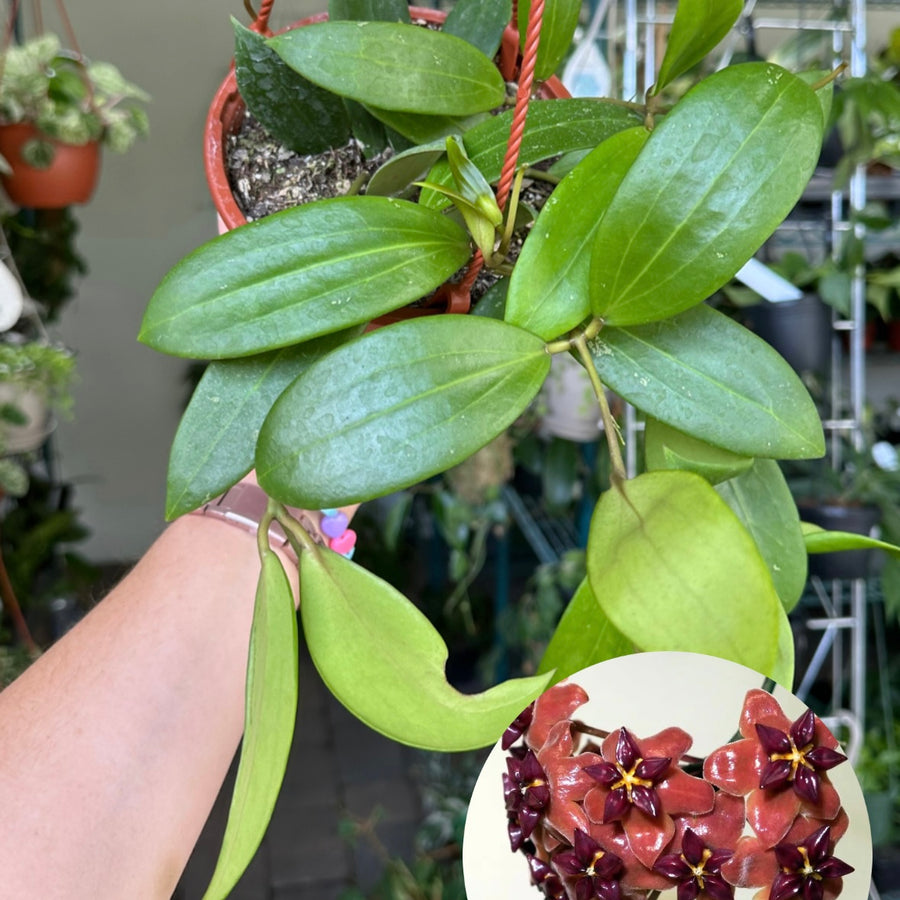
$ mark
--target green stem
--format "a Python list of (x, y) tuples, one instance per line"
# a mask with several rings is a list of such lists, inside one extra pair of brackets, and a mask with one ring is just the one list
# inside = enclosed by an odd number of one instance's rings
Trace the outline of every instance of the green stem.
[(524, 171), (525, 176), (533, 180), (542, 181), (552, 184), (558, 184), (562, 180), (561, 177), (547, 171), (534, 168), (529, 168)]
[(366, 184), (369, 179), (369, 173), (364, 170), (355, 178), (347, 192), (347, 196), (354, 196), (358, 194), (363, 186)]
[[(305, 528), (289, 513), (284, 505), (270, 498), (266, 515), (269, 516), (269, 523), (273, 518), (277, 520), (284, 530), (293, 548), (299, 557), (304, 550), (315, 553), (318, 549), (318, 544)], [(268, 531), (267, 524), (265, 535)]]
[(811, 86), (812, 91), (817, 91), (826, 86), (833, 81), (848, 68), (848, 63), (843, 62), (830, 73), (822, 79)]
[[(620, 484), (627, 479), (627, 475), (621, 451), (620, 442), (621, 438), (617, 422), (611, 412), (604, 387), (595, 368), (594, 363), (587, 345), (588, 333), (593, 325), (600, 320), (594, 319), (587, 329), (572, 339), (572, 345), (577, 351), (586, 369), (601, 410), (601, 415), (610, 455), (612, 468), (611, 477), (614, 484)], [(600, 331), (598, 326), (591, 336), (595, 336)]]
[(513, 236), (520, 195), (521, 187), (524, 175), (524, 169), (520, 169), (515, 178), (511, 192), (504, 230), (496, 256), (505, 259)]

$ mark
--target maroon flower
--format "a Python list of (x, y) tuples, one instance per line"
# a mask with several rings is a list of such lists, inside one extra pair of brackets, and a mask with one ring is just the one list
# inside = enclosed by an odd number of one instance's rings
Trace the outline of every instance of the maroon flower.
[(661, 857), (657, 862), (655, 868), (669, 878), (678, 882), (677, 896), (679, 900), (695, 900), (701, 893), (705, 893), (714, 900), (730, 900), (733, 896), (733, 887), (727, 884), (720, 872), (723, 863), (733, 855), (733, 849), (711, 849), (688, 827), (684, 833), (680, 853), (671, 853)]
[(603, 762), (586, 767), (585, 771), (609, 790), (605, 800), (603, 822), (607, 823), (623, 816), (632, 804), (651, 816), (656, 817), (661, 809), (659, 796), (654, 786), (661, 778), (671, 762), (671, 757), (644, 758), (632, 735), (624, 727), (619, 730), (614, 762)]
[(549, 863), (529, 853), (527, 857), (533, 884), (539, 886), (548, 900), (568, 900), (565, 888), (557, 873), (553, 870)]
[(574, 835), (574, 848), (556, 853), (551, 859), (553, 865), (561, 876), (574, 881), (576, 900), (620, 900), (622, 890), (616, 877), (620, 872), (622, 867), (621, 860), (615, 855), (605, 850), (583, 830), (577, 829)]
[(761, 744), (768, 757), (768, 762), (763, 770), (759, 785), (761, 789), (780, 788), (790, 784), (799, 796), (813, 804), (818, 801), (820, 777), (816, 772), (827, 770), (846, 760), (846, 756), (827, 746), (816, 746), (815, 741), (815, 717), (811, 710), (807, 711), (791, 725), (788, 732), (758, 722), (755, 727)]
[(545, 773), (533, 751), (527, 750), (520, 758), (518, 754), (507, 757), (507, 773), (503, 774), (504, 797), (509, 821), (509, 834), (511, 846), (514, 851), (519, 849), (524, 841), (531, 835), (550, 799), (550, 791)]
[[(770, 889), (781, 870), (774, 847), (767, 847), (758, 835), (746, 835), (739, 840), (734, 854), (722, 867), (722, 875), (729, 883), (739, 887), (755, 887), (765, 889), (757, 893), (755, 900), (769, 900)], [(842, 808), (836, 817), (830, 822), (798, 815), (782, 844), (806, 844), (810, 837), (824, 826), (828, 826), (832, 849), (847, 830), (850, 821)], [(824, 897), (828, 900), (840, 894), (840, 883), (832, 880), (824, 882)]]
[[(804, 716), (792, 724), (773, 696), (759, 689), (751, 689), (746, 695), (740, 719), (741, 739), (714, 750), (707, 758), (704, 767), (704, 776), (709, 783), (732, 795), (746, 797), (746, 819), (765, 847), (771, 847), (783, 840), (799, 814), (827, 821), (834, 819), (840, 808), (840, 798), (824, 771), (832, 756), (816, 750), (836, 751), (839, 743), (816, 716)], [(802, 759), (810, 765), (817, 784), (815, 800), (809, 799), (811, 780), (807, 774), (810, 770)], [(801, 771), (799, 792), (795, 783), (789, 780), (796, 760), (796, 771)], [(765, 736), (771, 751), (762, 743)], [(787, 754), (785, 759), (771, 758)], [(779, 779), (786, 769), (786, 777)], [(765, 726), (760, 733), (758, 725)], [(802, 742), (798, 747), (796, 737)]]
[[(639, 754), (633, 760), (629, 751), (621, 754), (625, 764), (619, 759), (620, 734), (613, 733), (603, 741), (601, 749), (603, 761), (615, 767), (622, 766), (628, 772), (633, 762), (635, 775), (643, 760), (651, 761), (652, 786), (643, 794), (644, 806), (629, 802), (616, 820), (621, 823), (632, 851), (642, 865), (651, 869), (676, 832), (673, 815), (698, 815), (710, 812), (715, 804), (713, 787), (701, 779), (689, 775), (677, 765), (690, 746), (693, 738), (680, 728), (673, 727), (641, 740), (630, 739)], [(617, 788), (600, 783), (584, 797), (583, 807), (591, 822), (608, 824), (607, 817), (608, 796)], [(657, 809), (655, 814), (648, 813), (647, 808), (652, 799)], [(664, 767), (655, 760), (668, 759)], [(650, 790), (655, 797), (648, 796)]]
[(504, 733), (501, 740), (501, 746), (504, 751), (509, 749), (526, 731), (531, 724), (533, 716), (534, 706), (534, 702), (522, 711), (508, 727)]
[(804, 900), (823, 900), (825, 893), (825, 881), (839, 879), (853, 871), (853, 867), (830, 854), (830, 826), (824, 825), (798, 844), (780, 843), (773, 849), (781, 870), (774, 880), (770, 890), (770, 900), (787, 900), (801, 894)]

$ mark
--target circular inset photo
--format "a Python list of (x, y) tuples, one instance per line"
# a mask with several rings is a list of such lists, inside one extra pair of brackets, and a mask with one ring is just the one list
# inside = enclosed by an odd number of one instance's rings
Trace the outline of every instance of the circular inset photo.
[(872, 853), (869, 823), (861, 790), (848, 758), (859, 748), (842, 746), (824, 722), (795, 697), (748, 668), (699, 653), (637, 653), (593, 666), (549, 689), (517, 718), (491, 753), (474, 787), (464, 835), (463, 864), (468, 900), (653, 900), (657, 897), (678, 900), (832, 900), (865, 900), (870, 886)]

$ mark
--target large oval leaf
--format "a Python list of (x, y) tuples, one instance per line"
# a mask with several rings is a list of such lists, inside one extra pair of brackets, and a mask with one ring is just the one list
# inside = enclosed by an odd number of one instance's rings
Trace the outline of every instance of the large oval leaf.
[(826, 553), (849, 550), (884, 550), (900, 560), (900, 546), (852, 532), (834, 531), (823, 530), (817, 526), (804, 522), (803, 540), (808, 553)]
[(314, 154), (345, 144), (350, 135), (350, 121), (342, 99), (303, 78), (293, 70), (267, 45), (263, 36), (232, 19), (235, 35), (235, 73), (240, 93), (250, 111), (276, 139), (299, 154)]
[(441, 31), (462, 38), (475, 46), (487, 57), (493, 59), (500, 45), (504, 30), (509, 23), (512, 13), (511, 0), (493, 0), (487, 3), (482, 0), (457, 0), (450, 9)]
[(796, 505), (778, 463), (773, 460), (757, 459), (749, 471), (717, 486), (717, 490), (753, 537), (768, 566), (777, 592), (786, 612), (790, 612), (800, 600), (805, 587), (807, 572), (807, 558)]
[(301, 556), (302, 622), (312, 659), (327, 686), (346, 707), (370, 727), (399, 742), (431, 750), (460, 751), (493, 744), (516, 715), (548, 685), (548, 676), (510, 680), (477, 695), (462, 695), (446, 682), (445, 668), (448, 652), (443, 640), (424, 615), (392, 586), (337, 554), (318, 550)]
[(609, 619), (593, 593), (589, 582), (586, 578), (578, 588), (566, 608), (542, 658), (538, 673), (551, 673), (553, 683), (560, 681), (593, 664), (634, 652), (636, 648), (633, 642), (619, 632)]
[(738, 19), (743, 9), (743, 0), (679, 0), (656, 83), (652, 93), (658, 93), (673, 80), (702, 60), (726, 35)]
[(803, 81), (780, 67), (765, 63), (749, 63), (723, 69), (698, 84), (659, 123), (619, 189), (598, 230), (591, 270), (593, 311), (612, 325), (630, 325), (665, 318), (700, 302), (726, 283), (755, 252), (797, 202), (815, 167), (819, 154), (823, 130), (822, 110), (816, 95)]
[(405, 0), (329, 0), (328, 7), (328, 15), (330, 20), (371, 20), (409, 22), (410, 18), (409, 6)]
[(436, 316), (404, 321), (368, 334), (342, 347), (309, 368), (277, 401), (262, 428), (257, 451), (257, 475), (266, 492), (286, 503), (305, 508), (331, 507), (379, 496), (411, 485), (459, 463), (500, 433), (519, 416), (536, 394), (549, 371), (550, 359), (541, 340), (515, 327), (484, 317)]
[(768, 675), (774, 671), (778, 656), (780, 604), (767, 568), (750, 535), (711, 486), (700, 476), (676, 470), (647, 473), (602, 494), (592, 518), (587, 551), (588, 574), (593, 592), (614, 626), (642, 649), (698, 652), (729, 659)]
[(252, 468), (257, 438), (262, 423), (278, 396), (309, 365), (355, 334), (355, 330), (327, 337), (305, 344), (238, 360), (223, 360), (210, 363), (197, 386), (179, 425), (170, 454), (167, 482), (166, 517), (170, 521), (207, 502), (233, 485)]
[[(536, 80), (543, 81), (552, 76), (566, 54), (570, 52), (582, 5), (581, 0), (546, 0), (542, 15), (540, 37), (534, 75)], [(524, 50), (531, 4), (529, 0), (521, 0), (518, 5), (517, 21), (521, 45)]]
[(769, 345), (723, 314), (703, 305), (664, 321), (626, 328), (604, 328), (588, 346), (602, 381), (643, 412), (703, 441), (748, 457), (795, 458), (820, 457), (824, 452), (824, 434), (815, 405), (794, 371)]
[[(601, 99), (560, 99), (532, 103), (529, 109), (519, 157), (519, 166), (530, 166), (542, 160), (574, 150), (592, 148), (619, 131), (642, 124), (642, 117), (628, 108)], [(468, 157), (481, 171), (489, 182), (496, 182), (500, 177), (514, 112), (510, 109), (464, 132), (463, 141)], [(447, 186), (452, 185), (452, 176), (447, 163), (438, 163), (428, 175), (428, 181)], [(440, 193), (424, 189), (419, 203), (439, 209), (450, 204)]]
[(360, 102), (385, 109), (440, 115), (466, 115), (491, 109), (503, 103), (506, 85), (491, 60), (466, 41), (451, 35), (403, 23), (334, 21), (319, 23), (292, 30), (271, 38), (269, 44), (288, 64), (306, 78), (333, 92)]
[(180, 356), (214, 359), (241, 356), (285, 346), (361, 323), (412, 302), (435, 288), (467, 261), (470, 252), (467, 234), (451, 220), (411, 202), (380, 197), (347, 197), (321, 201), (281, 212), (228, 232), (190, 253), (168, 273), (150, 300), (138, 338), (157, 350)]
[(561, 181), (545, 204), (523, 247), (511, 277), (506, 310), (506, 320), (548, 340), (556, 337), (573, 328), (590, 314), (589, 286), (591, 251), (597, 227), (612, 197), (649, 136), (645, 128), (639, 127), (620, 132), (604, 141)]
[(646, 417), (644, 432), (644, 453), (646, 470), (651, 471), (670, 469), (690, 471), (702, 476), (713, 485), (734, 478), (751, 467), (754, 460), (699, 440), (651, 417)]
[(291, 747), (298, 700), (298, 643), (297, 620), (292, 590), (280, 561), (274, 552), (264, 552), (255, 605), (250, 642), (246, 688), (245, 725), (239, 765), (225, 832), (218, 861), (204, 900), (224, 900), (252, 859), (264, 835), (277, 799)]

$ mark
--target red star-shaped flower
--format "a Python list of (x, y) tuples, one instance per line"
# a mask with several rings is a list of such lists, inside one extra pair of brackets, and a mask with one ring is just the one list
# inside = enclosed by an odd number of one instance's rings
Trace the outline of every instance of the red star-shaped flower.
[[(615, 768), (623, 778), (637, 776), (643, 760), (654, 761), (650, 769), (652, 776), (652, 785), (655, 813), (650, 812), (650, 798), (644, 793), (644, 803), (640, 805), (631, 800), (614, 820), (621, 822), (632, 851), (641, 864), (651, 869), (676, 832), (672, 815), (696, 815), (711, 812), (714, 804), (714, 791), (710, 784), (683, 771), (677, 764), (692, 744), (691, 736), (679, 728), (671, 727), (649, 737), (637, 739), (629, 735), (629, 741), (622, 742), (620, 731), (610, 735), (602, 742), (601, 751), (604, 762)], [(614, 783), (606, 785), (602, 779), (584, 798), (584, 809), (592, 822), (608, 824), (608, 796), (619, 788)], [(608, 783), (610, 769), (596, 769)], [(621, 802), (613, 801), (612, 810), (616, 814)], [(657, 761), (667, 759), (665, 766)]]
[(839, 881), (842, 877), (854, 871), (853, 867), (831, 855), (830, 825), (824, 825), (798, 843), (780, 843), (773, 849), (781, 870), (774, 880), (770, 889), (770, 900), (788, 900), (801, 894), (804, 900), (823, 900), (826, 886), (831, 882)]
[(711, 848), (691, 829), (687, 827), (682, 838), (680, 851), (662, 856), (656, 863), (656, 869), (678, 884), (677, 893), (678, 900), (695, 900), (702, 892), (714, 900), (731, 900), (735, 889), (725, 881), (720, 872), (723, 863), (733, 855), (733, 850), (726, 848)]
[[(754, 900), (770, 900), (769, 892), (780, 870), (778, 859), (774, 847), (766, 847), (758, 835), (743, 837), (739, 840), (734, 854), (722, 867), (722, 876), (735, 887), (764, 888), (755, 895)], [(826, 822), (820, 819), (798, 816), (780, 844), (801, 844), (824, 826), (829, 826), (830, 847), (833, 848), (846, 831), (850, 821), (842, 808), (835, 818)], [(824, 885), (824, 899), (830, 900), (840, 892), (840, 884), (832, 882)]]
[(579, 829), (575, 831), (573, 848), (556, 853), (551, 859), (552, 865), (564, 879), (574, 884), (576, 900), (620, 900), (621, 888), (617, 879), (622, 867), (621, 860), (614, 854), (604, 849), (584, 831)]
[[(746, 797), (746, 819), (764, 845), (769, 848), (782, 841), (799, 813), (827, 821), (834, 818), (840, 808), (840, 798), (823, 770), (836, 763), (832, 754), (838, 748), (838, 742), (818, 718), (805, 716), (791, 723), (773, 696), (765, 691), (753, 688), (745, 697), (739, 728), (742, 738), (715, 750), (708, 756), (704, 766), (704, 775), (707, 781), (732, 795)], [(791, 773), (802, 770), (806, 773), (812, 771), (816, 781), (815, 801), (810, 787), (812, 780), (808, 774), (800, 775), (800, 790), (796, 789)], [(795, 738), (802, 742), (799, 748)]]

